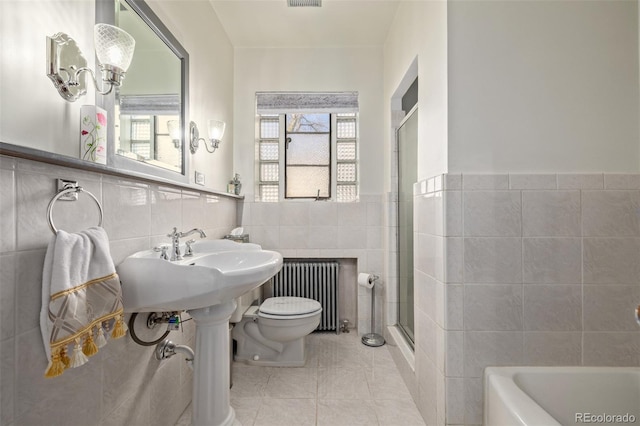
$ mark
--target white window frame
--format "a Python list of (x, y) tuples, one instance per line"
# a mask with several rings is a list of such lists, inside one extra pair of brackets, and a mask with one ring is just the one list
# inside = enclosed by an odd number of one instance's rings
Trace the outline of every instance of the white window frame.
[[(354, 202), (359, 200), (359, 118), (357, 113), (330, 113), (331, 127), (330, 139), (331, 143), (330, 188), (330, 197), (320, 199), (337, 202)], [(260, 156), (260, 145), (262, 141), (275, 141), (275, 138), (261, 138), (261, 124), (263, 119), (272, 118), (277, 114), (256, 114), (256, 123), (255, 174), (256, 178), (255, 197), (255, 202), (296, 202), (315, 201), (315, 198), (285, 198), (285, 123), (285, 113), (278, 113), (278, 144), (278, 200), (264, 200), (261, 191), (261, 185), (275, 185), (275, 181), (261, 181), (261, 164), (268, 163), (275, 163), (275, 161), (261, 161)], [(342, 117), (348, 117), (348, 121), (355, 120), (355, 138), (347, 138), (343, 140), (355, 142), (355, 161), (338, 160), (337, 150), (339, 141), (338, 134), (338, 123)], [(356, 177), (355, 181), (346, 181), (338, 182), (338, 164), (344, 164), (351, 163), (355, 164)], [(338, 189), (340, 185), (351, 185), (355, 187), (355, 196), (351, 199), (339, 200)]]

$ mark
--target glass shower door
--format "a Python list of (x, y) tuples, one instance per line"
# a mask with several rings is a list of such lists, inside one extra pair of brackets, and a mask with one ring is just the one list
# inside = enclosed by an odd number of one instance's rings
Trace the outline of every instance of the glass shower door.
[(397, 132), (398, 166), (398, 259), (398, 278), (399, 298), (398, 323), (412, 345), (414, 341), (414, 277), (413, 272), (414, 268), (413, 235), (413, 186), (417, 179), (418, 115), (416, 106), (410, 112), (403, 121)]

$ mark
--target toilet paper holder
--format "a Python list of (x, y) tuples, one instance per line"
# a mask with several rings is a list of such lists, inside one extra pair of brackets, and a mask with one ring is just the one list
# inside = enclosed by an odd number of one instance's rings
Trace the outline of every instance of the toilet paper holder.
[(364, 345), (375, 347), (381, 346), (385, 344), (385, 339), (380, 335), (375, 332), (375, 284), (379, 279), (378, 275), (361, 273), (358, 277), (358, 283), (367, 288), (371, 289), (371, 332), (363, 336), (361, 340)]

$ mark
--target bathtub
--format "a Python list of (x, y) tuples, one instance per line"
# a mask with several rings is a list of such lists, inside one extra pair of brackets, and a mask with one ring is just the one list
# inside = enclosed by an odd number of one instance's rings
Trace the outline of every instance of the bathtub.
[(484, 426), (509, 426), (514, 425), (532, 426), (581, 425), (585, 424), (606, 425), (640, 425), (640, 368), (634, 367), (487, 367), (484, 374)]

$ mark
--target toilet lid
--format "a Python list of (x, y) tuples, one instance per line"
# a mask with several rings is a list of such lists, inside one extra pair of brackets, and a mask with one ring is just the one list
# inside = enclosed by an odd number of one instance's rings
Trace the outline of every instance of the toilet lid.
[(321, 304), (314, 300), (306, 298), (296, 297), (273, 297), (265, 300), (261, 305), (259, 309), (260, 313), (285, 316), (292, 315), (300, 315), (315, 312), (321, 309)]

